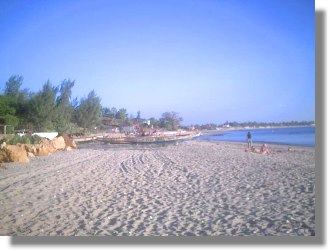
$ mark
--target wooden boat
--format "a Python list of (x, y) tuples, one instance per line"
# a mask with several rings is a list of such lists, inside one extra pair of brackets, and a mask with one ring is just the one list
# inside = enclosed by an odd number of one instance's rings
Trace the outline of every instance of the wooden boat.
[(97, 137), (93, 136), (95, 137), (85, 137), (77, 138), (73, 138), (75, 142), (88, 142), (93, 141), (97, 139)]
[(129, 144), (150, 143), (159, 143), (172, 142), (181, 141), (194, 138), (200, 136), (200, 133), (195, 134), (197, 133), (192, 134), (190, 133), (191, 134), (178, 135), (174, 135), (166, 136), (168, 135), (148, 136), (130, 136), (118, 138), (97, 137), (96, 141), (100, 141), (105, 143), (116, 144)]

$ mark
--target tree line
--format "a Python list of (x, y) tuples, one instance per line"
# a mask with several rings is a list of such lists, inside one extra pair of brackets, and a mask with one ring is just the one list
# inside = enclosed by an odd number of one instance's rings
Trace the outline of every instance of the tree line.
[(219, 128), (226, 128), (231, 127), (229, 128), (244, 127), (254, 128), (265, 127), (279, 127), (300, 126), (311, 126), (315, 125), (315, 121), (292, 121), (284, 122), (286, 121), (280, 122), (258, 122), (254, 121), (248, 122), (234, 122), (236, 121), (230, 122), (226, 121), (225, 123), (221, 124), (210, 123), (206, 124), (198, 125), (199, 124), (194, 125), (194, 128), (200, 130), (215, 130)]
[[(127, 110), (124, 107), (119, 109), (115, 108), (102, 107), (101, 100), (93, 89), (87, 96), (80, 99), (76, 98), (72, 98), (72, 89), (76, 82), (69, 79), (63, 80), (61, 84), (57, 86), (52, 85), (49, 80), (45, 83), (40, 91), (36, 92), (31, 92), (27, 89), (22, 89), (23, 77), (16, 75), (12, 75), (5, 84), (4, 93), (0, 95), (0, 124), (5, 125), (9, 125), (17, 129), (25, 129), (31, 131), (54, 131), (70, 133), (85, 132), (94, 128), (106, 129), (112, 126), (129, 126), (137, 123), (144, 124), (145, 119), (141, 119), (141, 112), (138, 111), (136, 117), (128, 116)], [(153, 118), (149, 118), (148, 126), (155, 128), (163, 128), (169, 130), (175, 130), (179, 128), (182, 118), (175, 112), (164, 112), (159, 119)]]
[[(72, 89), (76, 82), (69, 79), (63, 80), (60, 85), (56, 86), (52, 85), (49, 80), (43, 85), (41, 90), (37, 92), (31, 92), (27, 89), (22, 89), (23, 77), (16, 75), (12, 75), (5, 84), (4, 92), (0, 96), (0, 125), (10, 125), (11, 127), (19, 130), (26, 129), (30, 131), (53, 131), (71, 133), (85, 133), (96, 128), (100, 130), (107, 130), (112, 127), (122, 127), (136, 125), (143, 127), (161, 128), (166, 130), (189, 129), (192, 127), (180, 125), (183, 120), (176, 111), (164, 112), (159, 119), (153, 117), (146, 119), (142, 118), (141, 111), (137, 111), (136, 116), (128, 115), (126, 108), (106, 107), (102, 107), (100, 97), (98, 97), (94, 90), (90, 91), (87, 96), (79, 99), (72, 97)], [(227, 121), (223, 124), (218, 124), (212, 123), (200, 125), (196, 124), (193, 127), (198, 130), (214, 130), (220, 127), (257, 127), (300, 126), (313, 125), (315, 121), (265, 122), (229, 122)]]
[(228, 125), (232, 127), (274, 127), (293, 126), (310, 126), (314, 124), (314, 121), (291, 121), (273, 122), (258, 122), (255, 121), (251, 122), (245, 122), (241, 123), (237, 122), (227, 122), (223, 125)]

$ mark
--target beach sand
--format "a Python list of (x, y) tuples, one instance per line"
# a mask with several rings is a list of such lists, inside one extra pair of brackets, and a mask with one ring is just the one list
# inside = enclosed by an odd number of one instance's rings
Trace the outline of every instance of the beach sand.
[(176, 144), (156, 145), (105, 145), (97, 143), (79, 145), (78, 151), (58, 152), (46, 157), (35, 157), (28, 163), (5, 163), (0, 170), (0, 235), (21, 236), (92, 236), (96, 235), (125, 236), (263, 236), (315, 236), (315, 165), (314, 148), (292, 147), (292, 151), (288, 151), (288, 146), (270, 145), (271, 155), (264, 155), (244, 152), (246, 145), (238, 143), (187, 141)]

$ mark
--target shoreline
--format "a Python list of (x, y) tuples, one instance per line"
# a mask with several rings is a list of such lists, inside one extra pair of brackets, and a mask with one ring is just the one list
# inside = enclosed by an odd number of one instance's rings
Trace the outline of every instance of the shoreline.
[(201, 130), (201, 132), (205, 132), (203, 131), (210, 132), (229, 131), (246, 130), (250, 130), (267, 129), (271, 129), (288, 128), (297, 128), (312, 127), (316, 127), (316, 125), (305, 125), (301, 126), (279, 126), (261, 127), (248, 127), (250, 128), (244, 127), (238, 127), (222, 128), (218, 130)]
[[(228, 132), (245, 131), (269, 130), (273, 129), (294, 128), (315, 128), (315, 126), (288, 126), (284, 127), (271, 127), (265, 128), (267, 127), (259, 128), (242, 128), (228, 129), (224, 128), (223, 130), (207, 130), (201, 131), (203, 137), (204, 136), (220, 136), (218, 137), (224, 136), (224, 134)], [(313, 144), (299, 144), (278, 142), (264, 141), (257, 141), (253, 140), (253, 143), (261, 144), (266, 143), (264, 144), (282, 145), (294, 147), (300, 147), (298, 146), (304, 147), (316, 148), (316, 143), (315, 141), (313, 146)], [(240, 141), (220, 140), (216, 140), (210, 139), (206, 141), (225, 142), (238, 142), (243, 143), (247, 141), (245, 140)]]
[[(258, 145), (267, 144), (270, 146), (276, 146), (289, 147), (293, 147), (310, 148), (315, 149), (316, 146), (310, 145), (306, 145), (290, 144), (278, 143), (263, 141), (253, 141), (253, 144), (251, 145)], [(237, 143), (238, 144), (247, 145), (247, 142), (239, 141), (226, 141), (220, 140), (222, 141), (212, 140), (198, 140), (196, 141), (207, 142), (213, 142), (217, 143), (218, 142), (222, 142), (230, 144), (232, 143), (233, 144)]]
[[(247, 146), (247, 142), (235, 141), (227, 141), (205, 140), (193, 139), (189, 139), (187, 140), (176, 142), (162, 142), (148, 143), (126, 144), (117, 144), (103, 143), (95, 141), (82, 142), (78, 142), (78, 147), (87, 148), (95, 146), (97, 146), (100, 148), (104, 147), (105, 148), (131, 148), (144, 146), (145, 147), (155, 148), (160, 147), (173, 146), (187, 142), (201, 142), (213, 144), (226, 144), (236, 146), (241, 146), (242, 148), (246, 148)], [(315, 146), (303, 145), (298, 145), (278, 143), (268, 142), (253, 142), (253, 146), (261, 147), (262, 144), (266, 143), (269, 147), (285, 149), (286, 151), (288, 148), (305, 149), (311, 149), (315, 150)]]
[(296, 147), (289, 151), (286, 146), (270, 146), (271, 155), (245, 153), (245, 143), (205, 142), (190, 140), (176, 144), (158, 145), (106, 145), (93, 143), (69, 152), (57, 152), (46, 157), (36, 157), (29, 163), (2, 163), (7, 169), (1, 170), (0, 189), (0, 235), (21, 236), (194, 236), (315, 236), (315, 149)]

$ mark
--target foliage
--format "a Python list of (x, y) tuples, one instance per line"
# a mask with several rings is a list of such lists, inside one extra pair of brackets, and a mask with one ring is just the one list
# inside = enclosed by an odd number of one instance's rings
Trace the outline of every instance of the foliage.
[(0, 124), (9, 125), (11, 125), (15, 127), (19, 124), (19, 119), (16, 115), (16, 105), (13, 99), (10, 97), (2, 95), (0, 95)]
[(137, 111), (136, 121), (137, 120), (139, 123), (141, 120), (141, 111)]
[(177, 115), (179, 114), (173, 111), (171, 112), (167, 112), (163, 113), (161, 118), (160, 119), (160, 126), (167, 129), (168, 130), (176, 130), (179, 128), (180, 124), (180, 123), (183, 119)]
[(94, 91), (93, 91), (88, 94), (87, 98), (82, 98), (78, 107), (76, 107), (75, 112), (75, 119), (77, 123), (80, 127), (84, 128), (85, 133), (87, 131), (86, 130), (97, 126), (100, 121), (101, 107), (100, 101), (101, 102), (100, 98), (96, 95)]
[(105, 117), (111, 117), (111, 110), (107, 107), (102, 107), (101, 112), (102, 116)]
[(6, 83), (6, 85), (4, 93), (6, 96), (14, 98), (16, 100), (20, 98), (22, 98), (22, 91), (21, 93), (20, 88), (21, 86), (23, 81), (23, 77), (22, 76), (14, 75), (9, 78), (9, 79)]
[(55, 111), (56, 107), (56, 95), (57, 91), (56, 88), (51, 85), (48, 80), (44, 85), (42, 91), (38, 92), (37, 94), (33, 95), (29, 103), (28, 112), (29, 117), (29, 121), (34, 125), (34, 129), (41, 131), (45, 131), (54, 130), (53, 122), (56, 117)]
[(1, 143), (6, 142), (6, 144), (11, 145), (15, 145), (19, 143), (24, 144), (36, 144), (40, 143), (41, 139), (42, 138), (37, 135), (22, 135), (24, 136), (16, 135), (9, 135), (11, 136), (7, 136), (0, 141)]
[(149, 117), (150, 125), (151, 125), (155, 128), (156, 128), (160, 126), (160, 121), (153, 117), (151, 117), (150, 119)]
[(59, 88), (58, 87), (59, 95), (56, 100), (56, 106), (53, 124), (54, 124), (55, 130), (59, 132), (66, 132), (70, 130), (73, 113), (73, 107), (71, 99), (72, 89), (74, 85), (74, 81), (66, 80), (64, 80)]
[(28, 89), (21, 89), (23, 78), (22, 76), (14, 75), (12, 75), (6, 83), (4, 92), (5, 96), (9, 98), (13, 101), (14, 105), (13, 106), (15, 109), (15, 114), (11, 114), (20, 119), (16, 119), (10, 121), (14, 121), (15, 125), (16, 126), (21, 125), (19, 126), (23, 126), (26, 124), (27, 120), (27, 103), (29, 99), (31, 94), (30, 94)]
[(3, 124), (8, 125), (10, 125), (14, 127), (17, 127), (19, 123), (19, 118), (13, 115), (9, 114), (6, 114), (0, 118), (0, 121), (3, 120)]
[[(0, 95), (0, 124), (11, 125), (7, 132), (11, 133), (14, 127), (17, 129), (27, 129), (41, 131), (55, 130), (59, 132), (78, 133), (83, 127), (85, 132), (89, 129), (95, 132), (94, 128), (100, 125), (102, 129), (108, 129), (112, 126), (127, 126), (139, 123), (143, 128), (149, 125), (142, 124), (144, 120), (141, 116), (141, 111), (138, 111), (136, 116), (128, 116), (127, 110), (123, 108), (118, 109), (114, 107), (110, 108), (101, 106), (101, 101), (94, 91), (90, 92), (87, 97), (79, 100), (71, 98), (72, 92), (75, 82), (70, 80), (63, 80), (60, 86), (56, 87), (52, 86), (48, 80), (40, 91), (36, 93), (31, 93), (26, 89), (21, 89), (24, 77), (16, 75), (12, 75), (5, 84), (4, 95)], [(213, 130), (219, 127), (242, 127), (291, 126), (297, 126), (314, 125), (314, 121), (268, 122), (242, 122), (228, 122), (218, 125), (212, 123), (201, 125), (193, 125), (196, 129), (200, 130), (204, 129)], [(160, 119), (150, 118), (150, 124), (155, 128), (164, 128), (167, 130), (177, 130), (181, 125), (182, 118), (178, 116), (178, 113), (172, 111), (163, 113)]]
[(126, 109), (124, 108), (122, 108), (118, 110), (116, 114), (115, 118), (120, 120), (123, 121), (127, 120), (128, 118), (128, 114)]
[(228, 121), (223, 125), (228, 125), (231, 127), (268, 127), (266, 126), (272, 127), (291, 126), (309, 126), (314, 124), (314, 121), (299, 121), (281, 122), (258, 122), (254, 121), (246, 122), (238, 123), (240, 122), (228, 122)]

